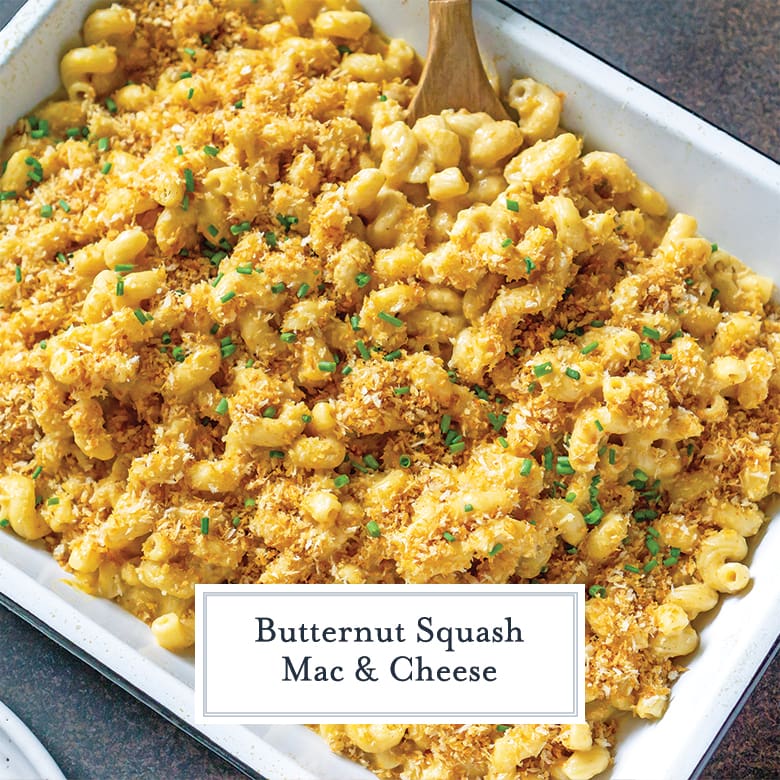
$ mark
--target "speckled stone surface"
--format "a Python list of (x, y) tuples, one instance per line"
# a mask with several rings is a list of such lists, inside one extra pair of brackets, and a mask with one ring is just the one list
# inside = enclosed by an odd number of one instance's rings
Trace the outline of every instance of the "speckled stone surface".
[[(514, 0), (514, 5), (619, 68), (777, 160), (780, 155), (780, 6), (777, 0), (654, 0), (567, 0), (551, 3), (546, 0)], [(0, 606), (0, 699), (24, 719), (56, 760), (68, 778), (88, 780), (175, 780), (236, 778), (242, 776), (228, 764), (11, 613)], [(774, 660), (701, 775), (704, 780), (767, 780), (780, 778), (779, 720), (780, 660)], [(21, 3), (16, 0), (0, 0), (0, 29)]]

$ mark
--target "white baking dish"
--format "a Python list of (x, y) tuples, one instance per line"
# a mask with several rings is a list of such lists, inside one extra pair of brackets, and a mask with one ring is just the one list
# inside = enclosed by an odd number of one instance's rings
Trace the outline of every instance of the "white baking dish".
[[(493, 56), (505, 86), (510, 76), (531, 75), (567, 94), (563, 124), (584, 136), (588, 147), (612, 150), (624, 155), (638, 174), (667, 196), (672, 206), (697, 216), (702, 233), (780, 284), (780, 270), (772, 258), (780, 241), (780, 166), (497, 1), (475, 0), (477, 23), (484, 50)], [(224, 754), (273, 780), (355, 780), (372, 775), (332, 755), (317, 736), (302, 727), (202, 727), (193, 725), (193, 661), (157, 649), (147, 628), (115, 605), (86, 596), (66, 584), (64, 574), (46, 552), (0, 532), (0, 591), (27, 617), (111, 677)], [(751, 544), (752, 585), (744, 595), (727, 598), (700, 626), (702, 643), (674, 690), (670, 709), (661, 721), (633, 723), (621, 729), (613, 780), (635, 780), (691, 777), (780, 635), (780, 583), (776, 562), (780, 556), (780, 523), (771, 524)], [(82, 20), (95, 4), (87, 0), (44, 0), (28, 3), (0, 36), (0, 131), (58, 88), (58, 61), (68, 45), (74, 44)], [(364, 0), (364, 5), (385, 32), (406, 38), (422, 51), (427, 40), (427, 4), (420, 0), (392, 3), (381, 0)]]

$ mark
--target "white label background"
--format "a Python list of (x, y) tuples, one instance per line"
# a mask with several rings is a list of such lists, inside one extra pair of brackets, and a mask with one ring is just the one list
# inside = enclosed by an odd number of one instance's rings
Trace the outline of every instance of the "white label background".
[[(584, 722), (584, 585), (421, 586), (407, 585), (222, 585), (196, 587), (196, 721), (202, 723), (505, 723), (573, 723)], [(258, 642), (258, 617), (272, 618), (275, 628), (324, 627), (359, 626), (393, 628), (393, 642), (281, 642), (277, 632), (276, 641)], [(453, 630), (453, 652), (435, 638), (425, 643), (417, 620), (429, 616), (433, 632), (445, 627), (501, 627), (506, 635), (506, 617), (522, 631), (522, 642), (459, 643)], [(284, 680), (286, 655), (297, 669), (307, 655), (312, 678), (316, 667), (342, 667), (343, 681)], [(495, 667), (495, 681), (440, 681), (435, 678), (436, 668), (441, 667)], [(416, 656), (434, 670), (434, 681), (397, 681), (390, 673), (391, 662), (400, 655), (413, 658), (412, 666), (403, 660), (395, 665), (399, 677), (416, 668)], [(375, 681), (361, 681), (356, 674), (361, 657), (368, 657)], [(403, 641), (397, 641), (396, 625), (403, 626)]]

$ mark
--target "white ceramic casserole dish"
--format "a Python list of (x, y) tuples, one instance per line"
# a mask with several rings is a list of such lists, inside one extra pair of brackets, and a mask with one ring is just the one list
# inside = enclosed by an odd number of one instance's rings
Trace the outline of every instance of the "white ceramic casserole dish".
[[(511, 77), (529, 75), (567, 94), (562, 124), (585, 137), (586, 147), (614, 151), (624, 156), (638, 175), (667, 196), (671, 206), (696, 216), (702, 233), (780, 285), (780, 270), (773, 259), (780, 241), (780, 166), (496, 0), (475, 0), (475, 17), (484, 52), (493, 58), (505, 86)], [(85, 660), (241, 767), (273, 780), (355, 780), (372, 776), (368, 772), (332, 755), (320, 738), (303, 727), (200, 727), (193, 724), (194, 663), (157, 648), (147, 627), (114, 604), (86, 596), (66, 584), (66, 576), (46, 552), (7, 533), (0, 533), (0, 599)], [(615, 780), (695, 777), (717, 735), (744, 696), (780, 634), (780, 583), (775, 562), (780, 556), (780, 523), (774, 522), (751, 541), (752, 584), (743, 595), (729, 597), (699, 625), (702, 644), (690, 661), (690, 669), (675, 685), (669, 710), (661, 721), (628, 723), (621, 728), (615, 766), (607, 776)], [(0, 35), (0, 127), (3, 131), (59, 87), (58, 66), (60, 55), (76, 41), (80, 24), (96, 4), (88, 0), (42, 0), (28, 3)], [(427, 4), (422, 0), (390, 3), (379, 0), (363, 0), (365, 8), (388, 35), (404, 37), (422, 52), (427, 41)]]

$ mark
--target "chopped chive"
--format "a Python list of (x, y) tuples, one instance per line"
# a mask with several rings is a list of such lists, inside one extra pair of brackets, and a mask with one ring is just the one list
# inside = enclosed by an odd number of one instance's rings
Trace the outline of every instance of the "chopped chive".
[(642, 335), (652, 340), (657, 341), (661, 340), (661, 335), (659, 330), (646, 326), (642, 326)]
[(195, 88), (189, 88), (187, 95), (187, 99), (190, 100), (191, 100), (194, 95), (195, 90), (193, 89)]
[(298, 217), (293, 215), (289, 215), (277, 214), (276, 218), (280, 225), (285, 228), (285, 232), (288, 233), (293, 225), (297, 224), (299, 221)]
[(394, 395), (399, 396), (409, 394), (410, 390), (410, 386), (404, 386), (400, 387), (393, 388)]
[(203, 147), (204, 153), (209, 156), (216, 157), (219, 153), (219, 149), (216, 147), (211, 145), (207, 145)]
[(589, 595), (593, 597), (606, 598), (606, 587), (599, 585), (592, 585), (588, 590)]
[(220, 297), (220, 302), (224, 304), (225, 303), (229, 302), (232, 298), (234, 298), (236, 294), (235, 291), (229, 291)]
[(369, 284), (371, 280), (371, 276), (366, 273), (358, 273), (355, 277), (355, 281), (358, 287), (362, 288)]
[(440, 421), (440, 429), (443, 435), (448, 433), (450, 430), (452, 417), (448, 414), (444, 414)]
[(583, 517), (585, 521), (588, 525), (595, 525), (599, 524), (605, 513), (600, 507), (597, 507)]
[(580, 372), (573, 368), (567, 367), (564, 372), (566, 376), (574, 380), (580, 380), (581, 376)]
[(0, 527), (4, 528), (10, 526), (10, 521), (6, 518), (4, 518), (0, 520)]
[(364, 340), (356, 340), (356, 346), (361, 356), (365, 360), (369, 360), (371, 356), (369, 350), (365, 344)]
[(49, 218), (53, 216), (53, 208), (51, 204), (45, 204), (41, 206), (40, 212), (40, 216), (44, 218)]
[(502, 248), (505, 248), (511, 245), (513, 242), (511, 238), (505, 238), (502, 242), (501, 244)]
[(383, 359), (386, 361), (393, 361), (397, 359), (402, 356), (401, 350), (395, 350), (386, 354)]
[(195, 187), (194, 173), (189, 167), (184, 169), (183, 173), (185, 182), (185, 188), (188, 193), (194, 193)]
[(162, 334), (161, 339), (161, 343), (166, 344), (170, 344), (172, 340), (170, 333), (166, 331)]
[(233, 104), (235, 109), (243, 109), (244, 105), (243, 99), (237, 101)]
[(306, 424), (311, 423), (313, 419), (311, 415), (307, 414), (303, 414), (302, 416), (301, 414), (301, 420)]
[(603, 432), (604, 428), (601, 422), (597, 419), (593, 422), (595, 426), (599, 432)]
[(229, 344), (221, 347), (221, 355), (222, 359), (226, 359), (235, 353), (237, 348), (235, 344)]
[(46, 340), (42, 340), (39, 344), (39, 348), (42, 350), (46, 350), (47, 348), (47, 342)]
[(134, 315), (139, 322), (139, 323), (143, 325), (147, 322), (148, 318), (146, 314), (142, 309), (136, 308), (134, 311)]
[(553, 467), (553, 454), (551, 446), (547, 446), (543, 453), (543, 466), (546, 471), (551, 471)]
[(493, 547), (488, 553), (488, 557), (493, 557), (503, 550), (503, 544), (497, 542)]
[(451, 453), (456, 454), (462, 452), (465, 448), (465, 441), (457, 441), (452, 443), (448, 447)]
[(369, 535), (374, 538), (379, 538), (381, 535), (381, 530), (377, 522), (371, 519), (366, 525), (366, 530)]
[(180, 363), (184, 361), (186, 356), (184, 350), (181, 346), (177, 346), (172, 349), (171, 354), (175, 361)]
[(244, 501), (244, 506), (247, 508), (255, 507), (256, 505), (256, 499), (254, 498), (246, 498)]
[(515, 212), (519, 212), (519, 205), (518, 201), (512, 199), (506, 198), (506, 206), (507, 210)]
[(633, 472), (633, 477), (637, 480), (641, 482), (647, 482), (649, 478), (647, 474), (640, 469), (636, 468)]
[(400, 327), (404, 324), (402, 320), (394, 316), (383, 311), (380, 311), (378, 316), (381, 319), (395, 327)]
[(568, 456), (558, 456), (556, 463), (556, 473), (560, 475), (571, 475), (575, 473), (575, 471), (571, 465), (570, 461)]
[(200, 526), (201, 534), (206, 535), (209, 533), (209, 518), (204, 516), (200, 520)]
[(559, 340), (566, 337), (568, 335), (567, 331), (557, 326), (551, 335), (551, 339), (555, 340)]
[(124, 280), (120, 278), (116, 282), (116, 286), (115, 293), (118, 298), (124, 295)]
[(527, 273), (530, 274), (536, 267), (530, 256), (524, 257), (524, 261), (526, 268)]
[(195, 58), (196, 54), (195, 50), (189, 47), (184, 47), (183, 49), (184, 53), (188, 54), (191, 58)]
[(407, 455), (401, 455), (399, 459), (399, 465), (403, 468), (409, 468), (411, 464), (411, 458)]
[(69, 205), (65, 200), (61, 199), (59, 201), (58, 199), (58, 204), (63, 211), (67, 213), (71, 212), (71, 208)]
[(636, 566), (631, 564), (624, 564), (624, 569), (632, 573), (639, 573), (640, 569)]
[(509, 447), (509, 443), (505, 437), (502, 436), (497, 438), (497, 440), (500, 446), (505, 449)]
[(16, 198), (16, 192), (12, 190), (5, 190), (0, 192), (0, 201), (12, 200)]
[(241, 518), (238, 516), (236, 516), (232, 518), (232, 524), (234, 528), (238, 528), (239, 527), (241, 523)]
[(659, 359), (665, 361), (671, 361), (673, 358), (672, 354), (668, 353), (660, 353), (659, 355)]
[(711, 252), (714, 253), (718, 251), (718, 244), (716, 243), (712, 243), (711, 246)]
[(604, 323), (605, 324), (603, 320), (594, 319), (590, 323), (592, 327), (596, 328), (600, 328), (604, 327)]
[(213, 237), (215, 237), (219, 234), (219, 230), (215, 225), (211, 224), (209, 224), (207, 228), (207, 232)]
[(290, 344), (296, 341), (297, 337), (296, 333), (292, 332), (283, 332), (280, 336), (281, 341), (285, 343)]
[(548, 374), (552, 372), (553, 368), (551, 362), (548, 361), (541, 364), (534, 366), (533, 370), (535, 377), (540, 377)]
[(277, 294), (284, 292), (286, 288), (285, 284), (280, 282), (273, 285), (270, 287), (272, 293)]
[(330, 373), (335, 372), (337, 367), (337, 363), (333, 361), (319, 361), (318, 364), (318, 369), (323, 372)]
[(101, 137), (97, 143), (97, 147), (100, 152), (105, 152), (109, 150), (110, 146), (110, 139), (107, 137)]
[(211, 287), (215, 288), (224, 277), (224, 273), (220, 272), (216, 276), (211, 283)]
[(377, 470), (380, 468), (380, 464), (376, 458), (371, 454), (369, 454), (363, 457), (363, 461), (369, 468), (373, 470)]
[(342, 375), (346, 376), (352, 373), (353, 369), (353, 368), (349, 366), (345, 366), (341, 371)]
[(349, 46), (345, 45), (339, 45), (337, 48), (338, 52), (343, 55), (349, 54), (353, 53)]
[(475, 510), (471, 503), (466, 503), (463, 508), (465, 512), (469, 513)]
[(113, 114), (117, 113), (117, 104), (112, 98), (108, 97), (105, 101), (105, 105), (109, 112)]
[(644, 521), (653, 520), (657, 518), (658, 514), (655, 510), (649, 509), (638, 509), (633, 512), (634, 518), (640, 521)]
[(41, 475), (42, 471), (42, 466), (38, 465), (34, 470), (32, 474), (32, 479), (36, 479)]
[(533, 462), (532, 458), (524, 458), (520, 473), (523, 476), (527, 476), (531, 473)]
[(648, 573), (658, 566), (658, 560), (649, 560), (643, 567), (643, 571)]
[(253, 271), (253, 268), (250, 262), (248, 264), (241, 266), (237, 266), (235, 270), (238, 273), (242, 275), (251, 275)]
[(576, 499), (577, 496), (575, 492), (568, 492), (565, 496), (565, 501), (568, 503), (573, 503)]
[(234, 225), (230, 226), (229, 231), (230, 229), (231, 234), (235, 236), (247, 231), (251, 229), (251, 222), (245, 221)]
[(487, 416), (488, 420), (496, 433), (501, 430), (505, 424), (507, 419), (507, 415), (501, 414), (488, 413)]
[(540, 386), (539, 383), (534, 381), (535, 382), (532, 382), (528, 385), (527, 390), (530, 393), (534, 393), (538, 390)]
[(182, 156), (183, 154), (183, 150), (182, 146), (177, 144), (175, 147), (175, 149), (177, 153), (177, 155)]
[(350, 318), (350, 324), (354, 332), (360, 331), (360, 319), (358, 315), (352, 315)]
[(663, 559), (663, 565), (669, 567), (674, 565), (679, 562), (679, 557), (671, 556)]
[(187, 79), (192, 78), (192, 72), (190, 71), (181, 71), (179, 75), (179, 80), (183, 80)]
[(608, 452), (608, 461), (610, 465), (615, 465), (616, 459), (616, 451), (614, 448), (610, 448)]
[(581, 354), (586, 355), (590, 353), (596, 349), (599, 345), (599, 341), (594, 341), (585, 346), (581, 350)]
[(708, 302), (708, 305), (712, 306), (717, 298), (720, 292), (718, 288), (713, 288), (713, 289)]
[(245, 367), (247, 368), (251, 368), (254, 364), (254, 359), (250, 358), (245, 362)]
[(456, 541), (456, 538), (452, 533), (448, 532), (444, 532), (442, 535), (444, 539), (448, 542), (452, 543), (452, 542)]
[(652, 349), (650, 344), (646, 342), (641, 342), (639, 346), (639, 354), (637, 359), (642, 360), (648, 360), (652, 355)]
[(220, 415), (224, 415), (228, 410), (228, 402), (227, 398), (223, 397), (219, 402), (215, 408), (215, 412)]
[(272, 231), (268, 231), (264, 233), (264, 239), (267, 245), (271, 248), (276, 248), (278, 244), (276, 234)]
[(646, 528), (646, 533), (656, 538), (657, 539), (660, 535), (659, 531), (653, 527), (651, 526), (650, 526)]
[(384, 102), (388, 100), (387, 95), (383, 94), (380, 94), (378, 98), (378, 99), (380, 102)]
[(297, 291), (296, 296), (300, 299), (304, 298), (310, 290), (310, 285), (304, 282), (300, 286)]
[(334, 487), (339, 488), (345, 487), (349, 483), (350, 479), (348, 475), (343, 474), (336, 477), (333, 482), (334, 483)]

